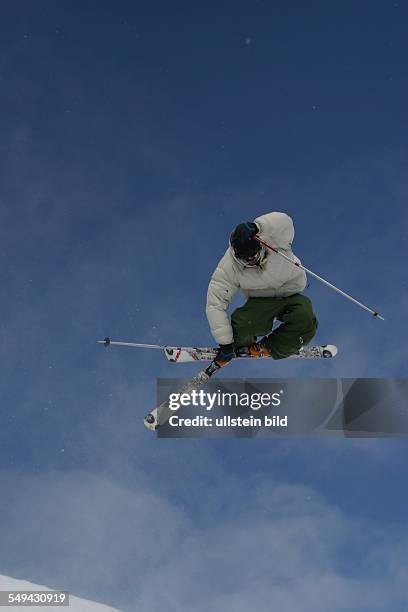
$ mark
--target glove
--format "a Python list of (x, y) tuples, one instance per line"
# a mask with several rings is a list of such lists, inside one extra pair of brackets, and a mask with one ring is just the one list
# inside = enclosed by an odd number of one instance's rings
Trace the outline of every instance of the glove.
[(223, 365), (231, 361), (235, 354), (234, 349), (234, 345), (232, 344), (220, 345), (216, 356), (214, 360), (218, 365)]

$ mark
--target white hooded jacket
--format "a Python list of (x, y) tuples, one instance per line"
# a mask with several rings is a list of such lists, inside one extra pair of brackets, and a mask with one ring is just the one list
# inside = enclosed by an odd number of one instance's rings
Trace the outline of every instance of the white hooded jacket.
[[(227, 312), (227, 308), (236, 292), (240, 289), (248, 297), (286, 297), (304, 290), (307, 283), (305, 272), (279, 255), (271, 251), (267, 251), (260, 265), (256, 267), (246, 267), (243, 262), (236, 259), (231, 245), (220, 261), (212, 276), (208, 287), (206, 312), (212, 334), (218, 344), (228, 344), (233, 342), (233, 332)], [(254, 220), (259, 229), (259, 237), (283, 252), (295, 262), (301, 262), (292, 252), (291, 248), (294, 237), (294, 228), (292, 219), (285, 213), (279, 212), (273, 212), (260, 216)]]

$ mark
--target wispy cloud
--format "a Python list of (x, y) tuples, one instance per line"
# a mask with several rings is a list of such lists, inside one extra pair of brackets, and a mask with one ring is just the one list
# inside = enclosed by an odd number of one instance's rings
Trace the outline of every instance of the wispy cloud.
[(347, 515), (326, 502), (320, 494), (310, 487), (279, 482), (261, 473), (253, 480), (225, 474), (224, 486), (206, 491), (219, 508), (207, 517), (206, 525), (202, 525), (178, 503), (153, 492), (146, 485), (134, 488), (119, 486), (106, 479), (81, 472), (65, 474), (50, 473), (32, 477), (1, 475), (1, 486), (7, 491), (11, 510), (2, 512), (1, 549), (10, 551), (8, 560), (2, 562), (13, 576), (62, 588), (75, 590), (75, 594), (107, 601), (120, 609), (152, 611), (163, 608), (170, 611), (270, 610), (271, 601), (284, 612), (351, 609), (380, 611), (399, 610), (406, 600), (404, 573), (408, 565), (407, 549), (408, 533), (404, 526), (366, 521)]

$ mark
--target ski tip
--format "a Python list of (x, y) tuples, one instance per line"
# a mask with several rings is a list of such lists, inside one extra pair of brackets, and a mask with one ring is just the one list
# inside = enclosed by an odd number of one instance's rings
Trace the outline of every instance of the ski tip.
[(374, 318), (377, 318), (384, 321), (385, 320), (383, 316), (381, 316), (378, 312), (374, 312), (373, 314)]
[(149, 413), (144, 419), (144, 424), (146, 428), (152, 431), (156, 431), (158, 427), (157, 419), (153, 413)]
[(333, 345), (324, 345), (322, 346), (323, 352), (323, 357), (327, 358), (331, 358), (336, 356), (338, 352), (338, 350), (337, 346)]

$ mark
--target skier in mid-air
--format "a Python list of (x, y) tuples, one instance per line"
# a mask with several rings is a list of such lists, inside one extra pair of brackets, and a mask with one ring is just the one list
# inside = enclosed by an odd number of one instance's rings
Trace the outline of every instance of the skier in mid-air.
[[(203, 361), (211, 361), (210, 365), (186, 382), (178, 394), (188, 394), (206, 384), (219, 369), (235, 357), (270, 357), (277, 360), (289, 357), (315, 359), (336, 357), (338, 351), (337, 346), (330, 344), (307, 346), (316, 333), (318, 323), (309, 298), (302, 294), (307, 284), (306, 272), (325, 285), (379, 319), (384, 320), (383, 316), (300, 263), (299, 259), (292, 252), (294, 229), (292, 220), (286, 213), (273, 212), (258, 217), (252, 222), (240, 223), (231, 234), (229, 247), (216, 268), (209, 283), (206, 310), (211, 330), (219, 348), (190, 346), (189, 347), (145, 344), (133, 342), (113, 341), (108, 337), (98, 342), (107, 346), (114, 345), (158, 349), (163, 350), (168, 360), (175, 363)], [(153, 431), (167, 422), (172, 410), (167, 399), (151, 411), (144, 418), (144, 426)], [(246, 303), (233, 312), (230, 320), (227, 314), (227, 309), (234, 295), (239, 289), (248, 297)], [(274, 321), (281, 323), (274, 329)]]
[[(282, 359), (295, 354), (314, 337), (318, 324), (310, 299), (301, 293), (307, 285), (306, 273), (300, 268), (264, 246), (254, 238), (256, 236), (272, 244), (296, 264), (301, 262), (292, 252), (294, 233), (293, 221), (286, 213), (272, 212), (256, 218), (253, 222), (240, 223), (230, 235), (229, 247), (215, 269), (208, 286), (206, 312), (212, 334), (219, 347), (215, 362), (222, 366), (236, 356), (250, 355), (254, 357), (270, 356), (274, 359)], [(248, 299), (245, 304), (234, 311), (229, 319), (227, 309), (234, 295), (240, 289)], [(280, 325), (272, 331), (274, 320), (280, 321)]]

